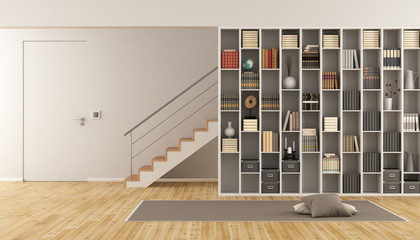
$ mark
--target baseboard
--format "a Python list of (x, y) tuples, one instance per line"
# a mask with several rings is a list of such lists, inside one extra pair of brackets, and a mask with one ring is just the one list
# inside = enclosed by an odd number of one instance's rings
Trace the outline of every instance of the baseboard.
[(162, 178), (160, 179), (159, 179), (155, 182), (216, 182), (219, 180), (216, 178)]
[(23, 178), (0, 178), (0, 182), (23, 182)]
[(124, 182), (124, 178), (89, 178), (88, 177), (87, 182)]

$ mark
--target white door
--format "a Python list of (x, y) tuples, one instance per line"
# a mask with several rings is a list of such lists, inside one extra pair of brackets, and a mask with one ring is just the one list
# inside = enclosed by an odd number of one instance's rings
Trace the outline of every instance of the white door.
[(87, 93), (85, 86), (87, 79), (87, 65), (86, 42), (24, 42), (24, 77), (23, 81), (24, 91), (24, 181), (86, 181), (87, 175), (87, 150), (86, 145), (87, 137), (86, 132), (89, 122), (80, 120), (82, 118), (87, 119), (86, 99)]

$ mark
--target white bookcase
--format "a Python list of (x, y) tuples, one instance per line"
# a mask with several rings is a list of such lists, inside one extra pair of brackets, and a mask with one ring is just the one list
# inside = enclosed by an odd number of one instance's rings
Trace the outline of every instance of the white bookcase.
[[(239, 51), (239, 68), (219, 68), (219, 94), (239, 94), (239, 110), (219, 110), (219, 194), (224, 195), (302, 195), (317, 193), (338, 193), (344, 195), (420, 195), (420, 190), (405, 192), (405, 183), (420, 183), (420, 166), (415, 164), (415, 172), (405, 172), (404, 151), (413, 153), (418, 164), (420, 155), (420, 131), (404, 131), (403, 120), (403, 113), (420, 113), (420, 89), (404, 89), (404, 69), (420, 72), (420, 48), (404, 48), (404, 28), (223, 28), (219, 28), (219, 66), (222, 66), (221, 52), (226, 49), (234, 49)], [(256, 90), (241, 90), (242, 61), (249, 58), (254, 60), (254, 67), (252, 71), (259, 74), (260, 87)], [(258, 118), (258, 132), (242, 132), (242, 119), (250, 113), (244, 106), (244, 99), (249, 95), (255, 95), (258, 100), (257, 107), (252, 110), (252, 115)], [(292, 141), (296, 141), (296, 157), (299, 163), (297, 172), (288, 172), (283, 169), (284, 141), (287, 136), (289, 147)], [(319, 45), (319, 60), (320, 68), (306, 69), (302, 67), (302, 58), (303, 48), (310, 43)], [(302, 128), (317, 128), (319, 151), (313, 152), (302, 152)], [(279, 188), (272, 193), (264, 193), (263, 188), (263, 169), (274, 169), (279, 171)], [(228, 122), (232, 123), (238, 143), (238, 152), (222, 152), (222, 141)], [(388, 48), (401, 48), (401, 68), (384, 69), (384, 51)], [(279, 151), (271, 152), (262, 152), (262, 141), (263, 131), (279, 132)], [(378, 69), (380, 81), (380, 88), (364, 90), (363, 77), (365, 67), (373, 67)], [(264, 69), (261, 64), (262, 48), (278, 49), (278, 68)], [(384, 110), (384, 97), (386, 84), (397, 80), (401, 90), (393, 99), (393, 110)], [(322, 159), (324, 153), (335, 153), (339, 155), (340, 172), (322, 172)], [(360, 95), (360, 110), (343, 110), (343, 91), (358, 91)], [(401, 151), (384, 151), (384, 132), (398, 132), (401, 136)], [(281, 131), (287, 110), (300, 113), (300, 126), (298, 131)], [(379, 172), (364, 172), (363, 156), (365, 152), (374, 152), (380, 155)], [(380, 112), (380, 125), (378, 130), (363, 130), (363, 112)], [(242, 30), (257, 30), (259, 35), (257, 48), (241, 48)], [(262, 94), (279, 94), (280, 110), (262, 110), (261, 106)], [(302, 110), (302, 97), (303, 93), (319, 93), (319, 110)], [(364, 30), (379, 30), (379, 48), (364, 48), (363, 39)], [(349, 193), (343, 189), (345, 173), (358, 173), (360, 177), (359, 185), (355, 192)], [(350, 69), (343, 67), (343, 55), (345, 49), (356, 49), (359, 67)], [(338, 72), (338, 89), (322, 89), (322, 76), (323, 72)], [(292, 75), (297, 81), (297, 89), (284, 89), (281, 82), (287, 75), (287, 56), (292, 58)], [(339, 48), (324, 48), (322, 44), (324, 31), (336, 31), (339, 36)], [(291, 30), (298, 33), (298, 48), (282, 48), (282, 34)], [(393, 183), (398, 188), (390, 193), (385, 187), (387, 169), (400, 170), (401, 178)], [(343, 152), (343, 135), (357, 135), (359, 152)], [(339, 130), (331, 132), (323, 131), (323, 117), (339, 117)], [(258, 169), (253, 172), (241, 172), (241, 162), (244, 158), (258, 160)], [(420, 28), (407, 28), (407, 30), (419, 30)], [(219, 109), (222, 101), (219, 97)]]

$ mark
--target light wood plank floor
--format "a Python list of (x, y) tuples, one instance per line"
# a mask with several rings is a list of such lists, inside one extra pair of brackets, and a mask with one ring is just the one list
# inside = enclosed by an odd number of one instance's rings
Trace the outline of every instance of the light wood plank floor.
[(420, 239), (420, 197), (344, 197), (349, 200), (364, 199), (370, 200), (384, 207), (409, 220), (409, 222), (354, 222), (350, 223), (342, 222), (313, 222), (309, 223), (289, 222), (175, 222), (141, 223), (125, 222), (126, 218), (138, 204), (142, 200), (160, 199), (165, 200), (200, 200), (235, 199), (247, 200), (262, 199), (299, 199), (299, 197), (217, 197), (217, 183), (156, 183), (147, 189), (133, 188), (125, 188), (123, 183), (106, 183), (46, 182), (26, 183), (0, 183), (0, 239)]

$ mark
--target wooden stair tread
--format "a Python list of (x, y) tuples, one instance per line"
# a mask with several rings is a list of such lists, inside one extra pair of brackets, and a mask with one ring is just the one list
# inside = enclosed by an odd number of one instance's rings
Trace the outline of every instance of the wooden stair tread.
[(202, 128), (198, 129), (193, 129), (193, 131), (207, 131), (207, 129), (205, 128)]
[(180, 138), (179, 141), (194, 141), (194, 139), (192, 138)]
[(153, 171), (153, 169), (152, 165), (146, 165), (142, 166), (139, 170), (140, 171)]
[(157, 161), (161, 162), (162, 161), (166, 161), (166, 158), (163, 156), (157, 156), (153, 158), (152, 161)]
[(138, 181), (139, 181), (139, 175), (132, 175), (132, 180), (129, 175), (125, 180), (125, 182)]
[(180, 148), (178, 147), (170, 147), (166, 148), (166, 151), (180, 151)]

